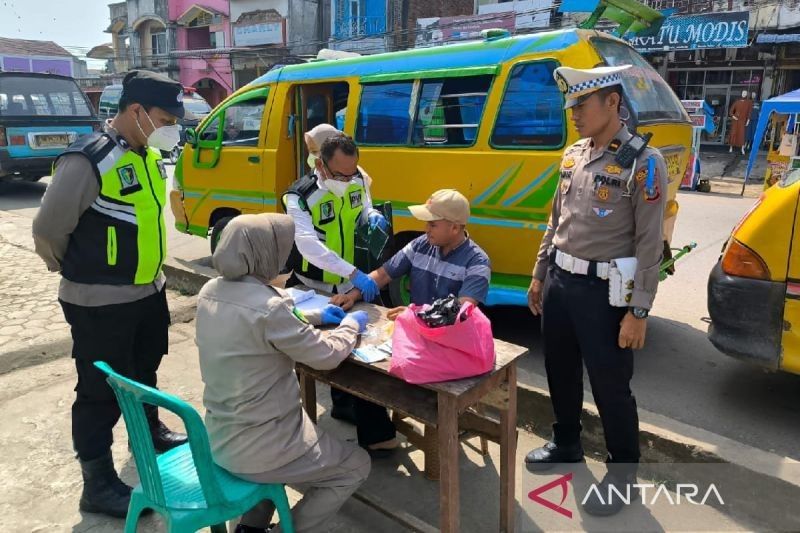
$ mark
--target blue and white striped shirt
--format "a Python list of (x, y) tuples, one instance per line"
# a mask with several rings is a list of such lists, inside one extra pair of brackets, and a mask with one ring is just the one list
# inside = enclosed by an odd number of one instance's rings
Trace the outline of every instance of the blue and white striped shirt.
[(429, 244), (427, 236), (422, 235), (409, 243), (382, 266), (391, 278), (396, 279), (408, 274), (410, 278), (411, 303), (419, 305), (432, 303), (436, 299), (443, 298), (451, 294), (461, 297), (470, 297), (481, 303), (485, 301), (488, 291), (491, 272), (490, 262), (486, 253), (469, 237), (455, 249), (443, 257), (440, 248)]

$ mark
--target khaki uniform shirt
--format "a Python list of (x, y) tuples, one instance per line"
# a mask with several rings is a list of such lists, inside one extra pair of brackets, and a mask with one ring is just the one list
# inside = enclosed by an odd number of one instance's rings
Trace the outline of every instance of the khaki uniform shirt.
[[(583, 139), (566, 149), (562, 160), (559, 185), (553, 204), (547, 230), (542, 241), (533, 273), (534, 279), (543, 280), (547, 269), (551, 246), (580, 259), (604, 262), (623, 257), (637, 257), (637, 262), (631, 306), (651, 309), (659, 280), (659, 270), (663, 252), (663, 220), (667, 189), (667, 170), (663, 157), (657, 149), (649, 147), (640, 155), (632, 169), (621, 169), (614, 160), (616, 146), (624, 144), (633, 136), (623, 125), (608, 147), (593, 147), (591, 139)], [(654, 157), (656, 174), (653, 188), (648, 195), (645, 185), (648, 173), (648, 160)]]
[[(197, 297), (196, 334), (202, 379), (205, 385), (203, 400), (206, 411), (205, 419), (214, 462), (234, 473), (251, 474), (275, 470), (302, 456), (319, 441), (319, 431), (302, 408), (299, 384), (294, 368), (297, 361), (320, 370), (334, 369), (350, 354), (356, 343), (359, 326), (354, 319), (346, 317), (338, 328), (324, 334), (293, 314), (293, 300), (280, 290), (266, 285), (255, 278), (247, 276), (238, 282), (219, 277), (207, 282)], [(305, 315), (309, 322), (319, 324), (321, 317), (317, 313)]]

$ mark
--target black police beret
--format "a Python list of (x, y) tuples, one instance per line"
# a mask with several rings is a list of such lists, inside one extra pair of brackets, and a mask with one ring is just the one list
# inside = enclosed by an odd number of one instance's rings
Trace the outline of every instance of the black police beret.
[(122, 96), (129, 101), (145, 105), (158, 107), (179, 118), (184, 118), (185, 114), (183, 103), (183, 89), (182, 84), (164, 75), (149, 71), (141, 70), (135, 70), (128, 73), (124, 78)]

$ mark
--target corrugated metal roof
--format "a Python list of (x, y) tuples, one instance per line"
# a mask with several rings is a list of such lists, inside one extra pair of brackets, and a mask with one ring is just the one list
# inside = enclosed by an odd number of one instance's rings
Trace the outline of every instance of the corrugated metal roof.
[(50, 41), (29, 40), (23, 39), (16, 39), (0, 37), (0, 54), (8, 55), (27, 56), (55, 56), (72, 57), (72, 54), (54, 42)]

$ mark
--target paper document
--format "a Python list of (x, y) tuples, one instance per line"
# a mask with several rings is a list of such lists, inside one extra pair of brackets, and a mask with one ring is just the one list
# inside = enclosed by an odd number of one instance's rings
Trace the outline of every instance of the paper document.
[(329, 303), (330, 298), (327, 296), (319, 295), (313, 290), (309, 290), (305, 291), (293, 288), (285, 289), (294, 301), (296, 308), (304, 312), (319, 310)]
[(379, 345), (362, 346), (354, 350), (353, 354), (360, 360), (368, 363), (372, 363), (382, 361), (391, 356), (391, 339)]

